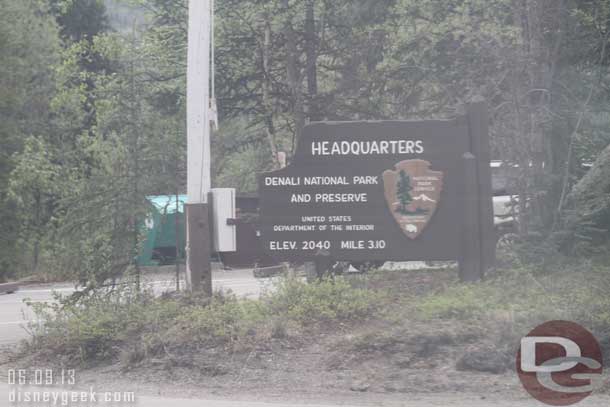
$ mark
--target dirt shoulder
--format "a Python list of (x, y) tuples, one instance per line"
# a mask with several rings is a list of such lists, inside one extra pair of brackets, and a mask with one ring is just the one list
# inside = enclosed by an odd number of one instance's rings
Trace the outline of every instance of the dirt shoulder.
[[(297, 400), (310, 403), (390, 404), (424, 399), (454, 400), (466, 403), (470, 400), (510, 400), (525, 402), (531, 399), (523, 390), (514, 370), (516, 351), (524, 326), (515, 321), (515, 316), (500, 309), (478, 314), (463, 314), (472, 308), (466, 291), (457, 296), (460, 300), (454, 304), (455, 297), (443, 294), (456, 284), (455, 270), (426, 271), (394, 271), (352, 281), (353, 285), (374, 292), (383, 292), (384, 309), (367, 317), (353, 320), (328, 320), (292, 329), (289, 325), (266, 335), (255, 332), (245, 332), (243, 339), (200, 346), (168, 346), (137, 358), (124, 347), (113, 356), (74, 366), (74, 360), (61, 355), (56, 356), (35, 348), (12, 358), (5, 353), (1, 374), (9, 368), (41, 369), (51, 366), (77, 369), (77, 386), (84, 388), (91, 386), (154, 396), (196, 398), (219, 398), (273, 401)], [(179, 331), (166, 330), (162, 335), (180, 335)], [(441, 317), (449, 309), (456, 317)], [(171, 338), (165, 338), (164, 344), (174, 343)], [(151, 339), (146, 335), (138, 341)], [(607, 383), (603, 393), (610, 389)]]

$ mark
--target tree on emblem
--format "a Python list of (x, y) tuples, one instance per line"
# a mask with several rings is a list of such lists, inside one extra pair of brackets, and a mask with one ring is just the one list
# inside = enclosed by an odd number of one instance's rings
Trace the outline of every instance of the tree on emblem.
[(400, 203), (400, 207), (395, 211), (405, 214), (410, 214), (406, 207), (413, 201), (412, 197), (410, 193), (413, 188), (411, 187), (410, 178), (404, 170), (400, 170), (399, 177), (397, 184), (397, 196)]

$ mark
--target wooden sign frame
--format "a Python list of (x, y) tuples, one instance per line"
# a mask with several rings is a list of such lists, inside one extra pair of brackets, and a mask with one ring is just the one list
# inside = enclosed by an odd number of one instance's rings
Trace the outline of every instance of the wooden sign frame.
[(277, 261), (311, 261), (322, 252), (337, 261), (374, 261), (457, 260), (460, 264), (460, 276), (463, 281), (479, 280), (495, 261), (495, 244), (487, 110), (484, 102), (468, 106), (466, 114), (450, 120), (354, 122), (322, 122), (306, 125), (292, 163), (287, 167), (273, 172), (261, 174), (259, 178), (260, 227), (263, 246)]

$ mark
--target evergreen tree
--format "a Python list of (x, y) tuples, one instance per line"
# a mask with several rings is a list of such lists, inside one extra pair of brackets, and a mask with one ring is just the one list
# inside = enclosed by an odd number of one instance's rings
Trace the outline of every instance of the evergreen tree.
[(79, 42), (83, 40), (92, 41), (95, 36), (101, 33), (108, 31), (110, 27), (104, 2), (101, 0), (48, 0), (52, 12), (55, 16), (60, 28), (61, 35), (65, 40), (73, 42)]
[[(20, 216), (23, 212), (18, 200), (9, 192), (10, 178), (12, 172), (18, 164), (18, 154), (24, 149), (25, 141), (30, 135), (43, 135), (47, 132), (50, 113), (49, 105), (53, 96), (54, 80), (53, 67), (58, 60), (60, 45), (59, 34), (54, 20), (48, 13), (42, 2), (31, 0), (16, 1), (10, 0), (0, 0), (0, 70), (0, 230), (0, 281), (14, 275), (17, 270), (24, 269), (23, 260), (32, 254), (26, 249), (28, 245), (20, 245), (19, 240), (24, 237)], [(30, 173), (37, 172), (37, 168), (29, 167)]]
[(408, 214), (407, 206), (413, 201), (412, 197), (410, 193), (413, 189), (410, 182), (410, 178), (403, 169), (399, 174), (399, 179), (397, 182), (397, 196), (399, 201), (401, 205), (396, 211), (404, 214)]

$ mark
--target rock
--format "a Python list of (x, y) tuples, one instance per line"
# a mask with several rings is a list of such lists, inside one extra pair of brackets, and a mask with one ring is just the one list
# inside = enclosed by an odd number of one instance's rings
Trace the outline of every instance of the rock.
[(399, 390), (397, 387), (392, 384), (385, 384), (383, 387), (385, 391), (391, 393), (398, 392)]
[(409, 357), (404, 357), (399, 359), (394, 362), (394, 365), (398, 367), (398, 368), (405, 369), (409, 368), (413, 364), (413, 360)]
[(0, 284), (0, 293), (12, 294), (13, 293), (19, 289), (19, 284), (14, 282), (12, 283), (6, 283)]
[(369, 383), (365, 382), (355, 382), (350, 386), (350, 390), (358, 392), (365, 392), (369, 390), (371, 386), (370, 385)]
[(280, 264), (282, 265), (260, 268), (256, 268), (252, 271), (255, 278), (266, 278), (278, 276), (287, 273), (287, 268), (284, 264)]
[(510, 363), (510, 359), (506, 353), (500, 350), (495, 345), (480, 345), (469, 347), (464, 355), (457, 361), (456, 366), (457, 369), (463, 371), (474, 371), (498, 374), (505, 372), (507, 370)]

